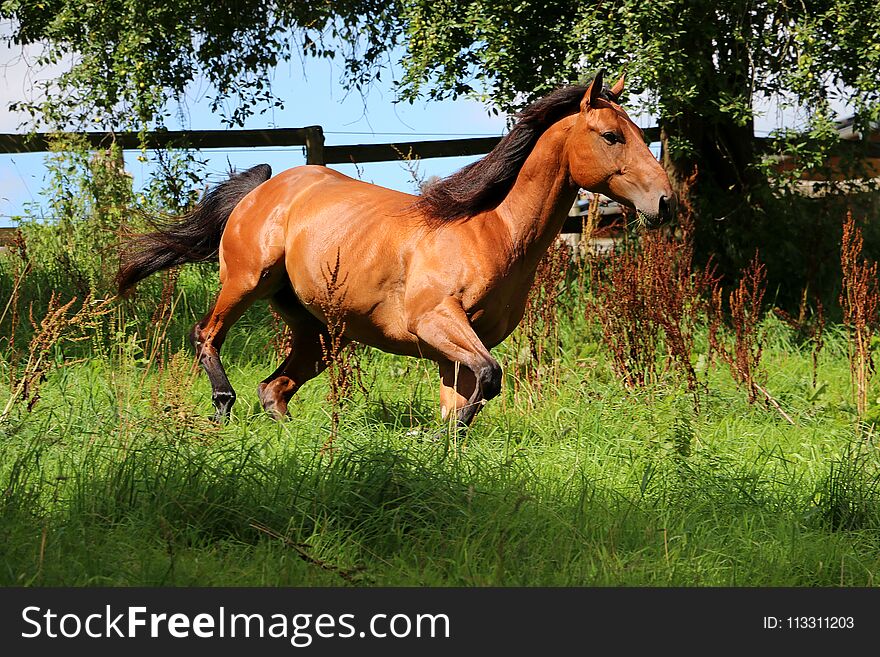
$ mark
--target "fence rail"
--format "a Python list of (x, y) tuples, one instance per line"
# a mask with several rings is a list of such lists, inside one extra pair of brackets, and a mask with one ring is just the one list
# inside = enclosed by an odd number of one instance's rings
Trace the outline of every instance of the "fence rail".
[[(149, 132), (144, 135), (147, 148), (152, 149), (172, 147), (186, 147), (200, 149), (306, 145), (309, 132), (320, 131), (320, 126), (310, 126), (302, 128), (284, 128), (260, 130), (201, 130), (159, 131)], [(89, 144), (96, 148), (106, 148), (115, 144), (126, 150), (140, 149), (142, 136), (136, 132), (84, 132), (82, 133), (56, 133), (0, 134), (0, 153), (48, 152), (53, 137), (76, 136), (84, 137)]]
[[(202, 149), (277, 147), (304, 146), (307, 164), (321, 165), (351, 163), (357, 164), (374, 162), (479, 155), (490, 152), (498, 143), (502, 137), (488, 137), (372, 144), (326, 145), (322, 126), (315, 125), (298, 128), (281, 128), (258, 130), (208, 130), (154, 131), (143, 134), (143, 145), (149, 149), (172, 147)], [(52, 138), (62, 133), (33, 133), (29, 134), (0, 134), (0, 154), (43, 152), (50, 150)], [(869, 169), (880, 172), (880, 142), (842, 138), (834, 150), (830, 163), (834, 166), (834, 160), (857, 154), (867, 157)], [(125, 150), (142, 148), (142, 134), (134, 132), (86, 132), (69, 134), (82, 136), (93, 148), (106, 148), (115, 143)], [(657, 126), (643, 129), (647, 143), (660, 140), (660, 130)], [(770, 151), (772, 140), (755, 136), (756, 149), (765, 153)], [(2, 228), (0, 232), (0, 246), (11, 239), (12, 229)], [(779, 167), (788, 166), (791, 155), (780, 155)], [(566, 230), (580, 229), (572, 218), (566, 225)], [(827, 179), (828, 174), (818, 173), (811, 180)], [(839, 171), (832, 171), (832, 177), (843, 177)]]
[[(144, 145), (149, 149), (180, 147), (199, 149), (219, 149), (249, 147), (275, 147), (306, 146), (307, 163), (318, 164), (360, 163), (401, 160), (410, 157), (424, 159), (433, 158), (478, 155), (488, 153), (497, 145), (501, 137), (484, 137), (391, 143), (340, 145), (326, 145), (322, 126), (309, 126), (300, 128), (280, 128), (260, 130), (192, 130), (147, 132), (144, 136)], [(0, 134), (0, 154), (48, 152), (53, 137), (82, 136), (93, 148), (106, 148), (115, 144), (126, 150), (141, 149), (141, 134), (136, 132), (84, 132), (73, 133)], [(652, 127), (644, 130), (647, 141), (658, 141), (660, 129)]]
[(483, 137), (479, 138), (454, 139), (430, 141), (414, 141), (395, 143), (324, 146), (324, 164), (361, 163), (402, 160), (412, 158), (424, 159), (445, 157), (478, 155), (490, 152), (500, 141), (501, 137)]
[[(326, 145), (322, 127), (317, 125), (298, 128), (279, 128), (259, 130), (192, 130), (147, 132), (143, 138), (147, 149), (182, 147), (198, 149), (212, 149), (305, 146), (308, 164), (363, 163), (400, 160), (408, 157), (424, 159), (485, 154), (493, 149), (502, 137), (488, 137), (372, 144)], [(125, 150), (132, 150), (141, 148), (141, 135), (136, 132), (86, 132), (70, 133), (0, 134), (0, 154), (44, 152), (49, 150), (53, 136), (68, 134), (81, 135), (94, 148), (105, 148), (115, 143)], [(880, 159), (880, 142), (849, 139), (841, 139), (832, 155), (843, 156), (859, 153), (873, 159)], [(660, 130), (657, 126), (642, 129), (649, 144), (660, 140)], [(768, 152), (772, 146), (772, 139), (755, 136), (757, 151)]]

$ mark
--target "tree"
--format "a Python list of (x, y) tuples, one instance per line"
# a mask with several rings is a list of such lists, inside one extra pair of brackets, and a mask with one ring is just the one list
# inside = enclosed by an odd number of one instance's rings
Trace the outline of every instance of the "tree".
[[(698, 254), (714, 253), (724, 270), (733, 271), (752, 256), (756, 242), (780, 237), (776, 214), (785, 210), (773, 193), (772, 170), (752, 138), (757, 101), (775, 96), (807, 113), (803, 129), (779, 135), (773, 147), (796, 152), (803, 168), (821, 163), (839, 139), (829, 101), (837, 96), (855, 108), (857, 131), (880, 121), (880, 6), (876, 0), (613, 0), (575, 3), (565, 0), (347, 0), (328, 2), (283, 0), (241, 0), (231, 3), (193, 3), (180, 0), (7, 0), (0, 5), (0, 16), (17, 21), (16, 43), (46, 43), (45, 62), (76, 52), (71, 69), (57, 82), (60, 92), (28, 107), (35, 116), (54, 126), (100, 120), (109, 126), (162, 124), (168, 99), (180, 95), (195, 79), (206, 78), (214, 87), (213, 103), (233, 125), (279, 101), (270, 88), (267, 72), (278, 62), (296, 55), (344, 58), (347, 85), (357, 89), (380, 75), (391, 54), (403, 46), (401, 98), (479, 95), (496, 111), (510, 111), (560, 85), (582, 80), (598, 67), (628, 71), (629, 107), (656, 115), (661, 129), (665, 165), (680, 193), (687, 196), (698, 215)], [(775, 268), (784, 276), (787, 265)]]
[(835, 95), (855, 107), (857, 130), (880, 120), (880, 5), (874, 0), (626, 0), (574, 3), (563, 0), (410, 0), (402, 3), (402, 23), (407, 47), (403, 96), (412, 98), (424, 92), (435, 98), (477, 91), (507, 110), (602, 65), (614, 71), (626, 68), (630, 101), (658, 118), (663, 142), (664, 164), (680, 194), (688, 194), (701, 219), (698, 246), (716, 253), (729, 270), (753, 253), (756, 224), (780, 209), (769, 192), (768, 169), (753, 139), (756, 100), (777, 97), (808, 113), (801, 132), (779, 135), (775, 150), (796, 147), (802, 166), (820, 164), (839, 139), (829, 102)]
[(0, 18), (13, 19), (12, 43), (44, 45), (37, 64), (65, 64), (66, 70), (59, 79), (46, 81), (35, 98), (16, 107), (30, 112), (35, 124), (51, 129), (100, 125), (114, 129), (162, 125), (170, 110), (168, 101), (181, 96), (192, 82), (205, 79), (212, 85), (212, 107), (229, 125), (242, 125), (248, 116), (282, 102), (272, 93), (268, 73), (277, 63), (299, 54), (314, 57), (344, 56), (352, 87), (377, 74), (374, 64), (394, 41), (386, 4), (378, 0), (341, 0), (330, 2), (283, 0), (237, 0), (233, 2), (192, 2), (181, 0), (9, 0), (0, 2)]

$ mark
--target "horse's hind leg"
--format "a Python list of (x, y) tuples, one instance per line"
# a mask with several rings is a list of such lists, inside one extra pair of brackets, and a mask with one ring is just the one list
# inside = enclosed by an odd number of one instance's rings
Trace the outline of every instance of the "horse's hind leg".
[(291, 331), (291, 349), (283, 363), (258, 386), (258, 394), (263, 408), (276, 419), (282, 419), (287, 413), (288, 403), (297, 390), (306, 382), (321, 373), (326, 367), (321, 339), (322, 335), (326, 344), (329, 337), (325, 326), (302, 306), (288, 287), (274, 295), (271, 300), (272, 307), (282, 315)]
[(267, 285), (258, 276), (256, 282), (252, 284), (249, 280), (254, 277), (230, 277), (223, 283), (219, 296), (212, 309), (204, 318), (193, 327), (190, 337), (197, 359), (209, 378), (212, 388), (212, 399), (215, 409), (215, 419), (220, 420), (225, 419), (229, 414), (236, 397), (220, 359), (219, 352), (228, 330), (241, 316), (253, 302), (264, 295)]

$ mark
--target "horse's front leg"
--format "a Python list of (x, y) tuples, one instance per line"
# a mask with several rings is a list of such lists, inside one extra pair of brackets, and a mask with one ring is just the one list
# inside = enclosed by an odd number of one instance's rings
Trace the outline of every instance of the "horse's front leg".
[(476, 334), (459, 302), (452, 298), (448, 298), (428, 311), (420, 314), (411, 324), (413, 332), (419, 339), (422, 353), (440, 363), (441, 385), (441, 400), (444, 418), (451, 412), (456, 412), (459, 424), (468, 427), (485, 402), (497, 396), (501, 390), (502, 369)]
[[(441, 381), (440, 389), (441, 416), (444, 421), (455, 415), (459, 424), (468, 425), (484, 405), (484, 399), (475, 396), (478, 386), (476, 377), (470, 369), (460, 364), (449, 361), (440, 361), (439, 368)], [(475, 404), (470, 401), (477, 398)]]

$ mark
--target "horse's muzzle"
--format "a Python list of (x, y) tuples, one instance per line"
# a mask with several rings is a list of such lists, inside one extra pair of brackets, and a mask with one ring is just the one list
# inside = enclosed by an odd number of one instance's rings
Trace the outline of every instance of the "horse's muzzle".
[(658, 200), (656, 208), (653, 212), (646, 211), (637, 207), (637, 215), (643, 227), (650, 229), (655, 229), (668, 222), (672, 219), (674, 212), (674, 198), (662, 194)]

